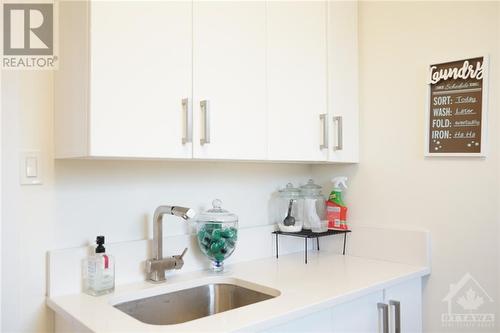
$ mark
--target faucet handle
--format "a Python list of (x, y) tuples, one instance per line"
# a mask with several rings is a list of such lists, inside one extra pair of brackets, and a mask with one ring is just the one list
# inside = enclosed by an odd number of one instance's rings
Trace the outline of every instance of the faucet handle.
[(184, 256), (188, 250), (187, 246), (183, 251), (179, 258), (182, 259), (183, 259)]
[(185, 248), (182, 253), (181, 255), (174, 255), (173, 257), (175, 261), (175, 269), (181, 269), (183, 267), (184, 263), (183, 258), (186, 253), (188, 249), (189, 248)]

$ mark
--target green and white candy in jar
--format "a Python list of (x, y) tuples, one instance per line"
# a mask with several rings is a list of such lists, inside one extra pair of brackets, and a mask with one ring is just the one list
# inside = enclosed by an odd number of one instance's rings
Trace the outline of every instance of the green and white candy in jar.
[(198, 243), (202, 252), (212, 261), (212, 270), (216, 272), (224, 271), (223, 261), (234, 252), (236, 245), (238, 233), (238, 216), (221, 208), (222, 203), (220, 199), (215, 199), (212, 203), (213, 207), (198, 216), (196, 226)]

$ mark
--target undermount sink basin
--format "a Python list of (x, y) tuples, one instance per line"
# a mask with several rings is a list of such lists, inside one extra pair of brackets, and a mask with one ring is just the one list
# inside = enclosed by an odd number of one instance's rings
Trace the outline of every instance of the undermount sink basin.
[(278, 291), (271, 289), (266, 293), (244, 287), (231, 283), (211, 283), (203, 285), (153, 296), (115, 304), (114, 307), (142, 322), (154, 325), (167, 325), (178, 324), (238, 308), (271, 299), (279, 295)]

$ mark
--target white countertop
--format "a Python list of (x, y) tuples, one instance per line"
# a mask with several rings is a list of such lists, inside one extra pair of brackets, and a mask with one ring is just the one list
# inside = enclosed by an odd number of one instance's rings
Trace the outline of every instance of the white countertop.
[[(311, 253), (307, 266), (303, 260), (303, 253), (281, 256), (278, 260), (274, 257), (228, 265), (224, 273), (218, 274), (207, 271), (187, 273), (176, 271), (167, 278), (167, 282), (159, 285), (144, 282), (123, 286), (118, 286), (113, 294), (97, 297), (90, 296), (82, 293), (48, 298), (47, 304), (60, 315), (77, 321), (94, 332), (179, 332), (222, 331), (227, 332), (245, 329), (258, 330), (281, 324), (291, 319), (309, 314), (359, 297), (409, 279), (423, 276), (429, 274), (429, 268), (349, 256), (344, 256), (321, 252)], [(176, 325), (156, 326), (143, 323), (114, 308), (111, 304), (191, 287), (219, 280), (238, 279), (281, 291), (281, 295), (275, 298), (211, 316)]]

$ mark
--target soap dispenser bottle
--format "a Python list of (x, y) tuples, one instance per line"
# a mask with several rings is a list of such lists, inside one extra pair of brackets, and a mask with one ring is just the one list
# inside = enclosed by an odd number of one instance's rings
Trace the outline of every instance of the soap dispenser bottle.
[(97, 245), (95, 249), (95, 253), (86, 258), (83, 265), (83, 288), (85, 293), (93, 296), (97, 296), (113, 292), (115, 284), (114, 257), (106, 253), (105, 247), (104, 246), (105, 240), (104, 236), (97, 236), (96, 241)]

